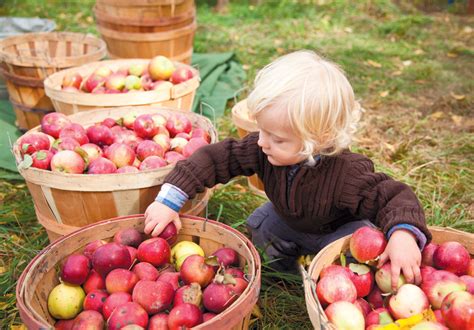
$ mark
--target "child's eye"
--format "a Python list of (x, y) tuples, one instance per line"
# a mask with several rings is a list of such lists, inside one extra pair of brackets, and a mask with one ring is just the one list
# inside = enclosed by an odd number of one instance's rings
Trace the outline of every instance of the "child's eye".
[(279, 144), (283, 143), (285, 141), (281, 140), (274, 140), (274, 143)]

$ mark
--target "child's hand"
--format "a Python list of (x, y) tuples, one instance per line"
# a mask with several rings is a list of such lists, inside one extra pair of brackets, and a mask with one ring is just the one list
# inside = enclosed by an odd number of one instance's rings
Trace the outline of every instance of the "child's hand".
[(396, 291), (400, 272), (402, 271), (408, 283), (414, 283), (418, 285), (421, 283), (421, 275), (420, 271), (421, 257), (421, 253), (413, 234), (406, 230), (395, 230), (391, 236), (384, 252), (380, 256), (378, 267), (380, 267), (389, 260), (391, 261), (391, 279), (392, 289)]
[(179, 214), (167, 206), (159, 202), (155, 201), (146, 208), (145, 215), (145, 227), (144, 231), (146, 235), (151, 233), (152, 236), (158, 236), (163, 230), (170, 222), (174, 222), (178, 233), (182, 226), (179, 218)]

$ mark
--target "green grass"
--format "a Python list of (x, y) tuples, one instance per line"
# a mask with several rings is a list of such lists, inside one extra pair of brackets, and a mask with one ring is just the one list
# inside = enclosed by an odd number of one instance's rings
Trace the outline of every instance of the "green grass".
[[(346, 72), (365, 111), (354, 149), (372, 158), (378, 169), (412, 186), (424, 207), (428, 223), (474, 232), (473, 181), (474, 140), (473, 136), (474, 76), (472, 68), (474, 61), (474, 17), (465, 15), (461, 0), (454, 6), (447, 7), (446, 1), (395, 1), (383, 0), (361, 1), (333, 1), (305, 0), (264, 1), (260, 6), (250, 5), (248, 1), (232, 1), (224, 13), (216, 14), (211, 6), (216, 2), (198, 0), (198, 25), (194, 47), (196, 52), (234, 52), (248, 73), (248, 86), (260, 68), (282, 54), (302, 48), (313, 49), (341, 65)], [(0, 280), (0, 329), (21, 323), (15, 307), (14, 287), (16, 279), (27, 263), (47, 242), (45, 233), (36, 222), (31, 200), (24, 184), (0, 180), (0, 253), (2, 257)], [(265, 263), (259, 304), (262, 315), (253, 319), (252, 329), (306, 329), (311, 327), (306, 311), (301, 278), (273, 273)], [(61, 30), (97, 33), (92, 16), (93, 1), (3, 0), (0, 15), (39, 16), (54, 19)], [(236, 179), (215, 191), (209, 206), (209, 215), (246, 233), (245, 219), (264, 200), (249, 192), (245, 179)], [(231, 101), (224, 117), (219, 120), (220, 137), (237, 135), (230, 119)]]

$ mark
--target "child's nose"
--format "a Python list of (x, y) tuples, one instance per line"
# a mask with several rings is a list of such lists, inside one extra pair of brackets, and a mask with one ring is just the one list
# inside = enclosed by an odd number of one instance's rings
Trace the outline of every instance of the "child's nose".
[(263, 137), (265, 136), (261, 133), (260, 132), (259, 138), (257, 144), (262, 148), (268, 148), (268, 142), (266, 138)]

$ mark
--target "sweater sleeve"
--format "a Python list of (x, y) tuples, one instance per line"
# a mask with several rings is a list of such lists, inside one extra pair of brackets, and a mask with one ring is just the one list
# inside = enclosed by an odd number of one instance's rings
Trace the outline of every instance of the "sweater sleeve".
[(252, 133), (241, 140), (237, 140), (229, 138), (217, 143), (205, 146), (199, 149), (191, 156), (186, 160), (178, 162), (175, 167), (167, 176), (164, 181), (178, 187), (187, 194), (192, 199), (197, 193), (204, 191), (205, 187), (212, 187), (219, 183), (225, 184), (232, 178), (239, 175), (249, 176), (257, 172), (259, 167), (259, 148), (257, 144), (258, 137), (258, 133)]
[(410, 187), (405, 184), (394, 180), (384, 173), (375, 173), (373, 163), (365, 157), (359, 155), (346, 162), (346, 168), (339, 197), (338, 207), (342, 209), (347, 209), (350, 213), (359, 218), (369, 219), (382, 229), (385, 234), (395, 225), (406, 224), (414, 226), (420, 230), (426, 237), (429, 242), (432, 236), (427, 227), (423, 209), (418, 199)]

